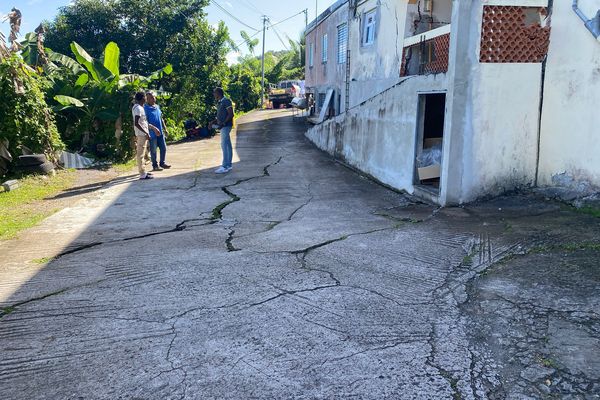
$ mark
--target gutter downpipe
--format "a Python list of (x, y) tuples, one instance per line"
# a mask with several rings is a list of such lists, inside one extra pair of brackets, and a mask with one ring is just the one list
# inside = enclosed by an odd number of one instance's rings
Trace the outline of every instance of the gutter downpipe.
[(578, 0), (573, 0), (572, 9), (580, 18), (584, 23), (585, 26), (596, 39), (600, 41), (600, 9), (594, 18), (588, 19), (578, 6)]

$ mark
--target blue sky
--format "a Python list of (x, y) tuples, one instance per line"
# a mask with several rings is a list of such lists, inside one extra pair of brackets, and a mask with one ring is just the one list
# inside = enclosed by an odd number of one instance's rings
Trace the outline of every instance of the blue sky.
[[(231, 14), (252, 28), (261, 29), (262, 25), (261, 15), (266, 14), (274, 24), (308, 8), (308, 19), (310, 23), (315, 17), (315, 6), (318, 6), (319, 14), (336, 0), (214, 0)], [(70, 0), (0, 0), (0, 14), (6, 15), (14, 5), (23, 12), (22, 34), (32, 31), (42, 20), (51, 20), (56, 15), (58, 8), (68, 5)], [(238, 43), (242, 42), (240, 31), (244, 30), (251, 35), (256, 32), (243, 25), (211, 3), (207, 10), (209, 23), (216, 23), (221, 20), (225, 21), (229, 28), (233, 39)], [(304, 13), (290, 19), (290, 20), (276, 26), (276, 30), (287, 46), (286, 35), (293, 39), (298, 39), (305, 25)], [(266, 50), (280, 50), (284, 47), (273, 29), (268, 29), (266, 37)], [(8, 30), (8, 24), (5, 22), (0, 25), (0, 30), (6, 35)], [(248, 52), (245, 46), (241, 44), (240, 48), (244, 54)], [(262, 36), (260, 32), (255, 37), (262, 41)], [(261, 42), (255, 51), (259, 53), (262, 45)], [(235, 59), (235, 55), (231, 54), (229, 59)]]

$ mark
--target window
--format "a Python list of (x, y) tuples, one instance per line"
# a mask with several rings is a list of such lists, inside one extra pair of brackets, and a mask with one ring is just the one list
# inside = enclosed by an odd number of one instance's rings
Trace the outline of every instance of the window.
[(363, 38), (362, 39), (363, 45), (368, 45), (373, 44), (375, 39), (376, 21), (376, 10), (372, 10), (365, 14), (365, 18), (363, 34)]
[(309, 67), (313, 67), (314, 65), (314, 43), (311, 42), (309, 48), (309, 56), (308, 54), (309, 62)]
[(326, 34), (324, 34), (322, 38), (322, 52), (321, 57), (322, 63), (326, 63), (328, 58), (328, 35)]
[(318, 95), (318, 99), (317, 106), (318, 104), (318, 109), (321, 109), (325, 103), (326, 93), (319, 93)]
[(347, 43), (348, 31), (346, 23), (337, 26), (337, 60), (338, 64), (342, 64), (346, 62)]

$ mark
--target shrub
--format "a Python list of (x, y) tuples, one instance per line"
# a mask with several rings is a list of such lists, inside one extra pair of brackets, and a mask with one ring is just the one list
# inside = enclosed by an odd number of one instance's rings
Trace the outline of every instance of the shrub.
[(51, 159), (56, 159), (56, 151), (64, 148), (57, 129), (53, 113), (46, 103), (43, 91), (44, 87), (47, 83), (44, 79), (28, 69), (17, 55), (0, 61), (0, 96), (2, 100), (0, 104), (0, 140), (5, 139), (9, 140), (9, 150), (13, 156), (20, 155), (24, 146), (35, 153), (44, 153)]

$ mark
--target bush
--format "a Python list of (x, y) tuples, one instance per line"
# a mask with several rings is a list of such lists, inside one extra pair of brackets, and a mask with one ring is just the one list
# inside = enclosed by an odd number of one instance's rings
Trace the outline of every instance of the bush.
[(43, 87), (48, 83), (36, 73), (29, 71), (18, 56), (13, 56), (0, 62), (0, 96), (2, 100), (0, 104), (0, 140), (5, 139), (9, 140), (9, 150), (13, 156), (21, 155), (23, 146), (35, 153), (45, 153), (51, 161), (56, 159), (56, 151), (64, 148), (57, 129), (53, 113), (44, 99)]
[(169, 118), (165, 118), (165, 122), (167, 126), (168, 135), (166, 140), (173, 141), (177, 141), (182, 139), (186, 137), (185, 130), (183, 126), (183, 122), (178, 122), (173, 119)]
[(236, 105), (236, 110), (243, 112), (252, 111), (260, 105), (261, 86), (259, 78), (255, 77), (249, 69), (243, 68), (240, 66), (232, 67), (233, 74), (228, 90), (232, 100)]

